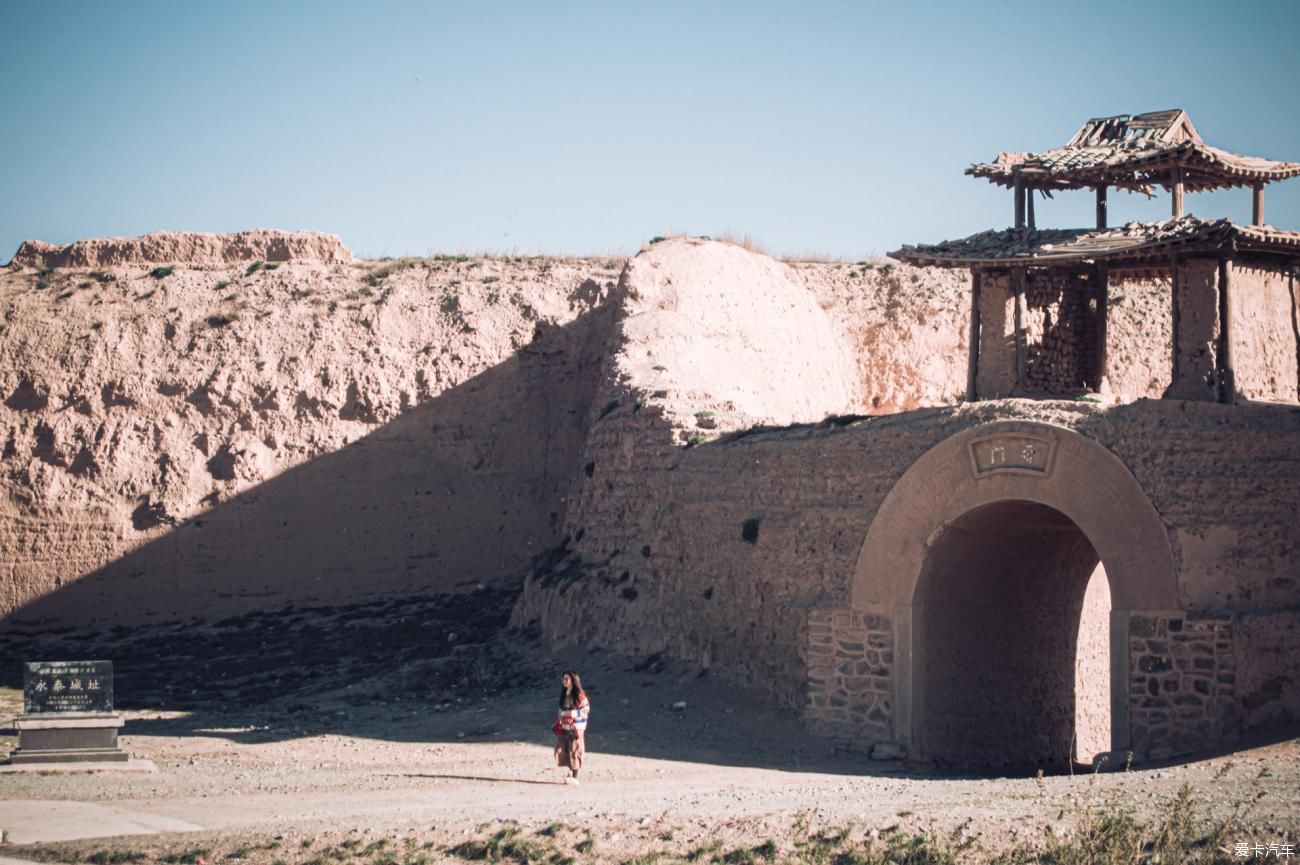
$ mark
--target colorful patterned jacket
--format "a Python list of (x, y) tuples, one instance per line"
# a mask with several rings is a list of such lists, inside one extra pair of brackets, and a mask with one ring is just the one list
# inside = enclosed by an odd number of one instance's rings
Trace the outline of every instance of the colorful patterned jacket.
[(562, 729), (570, 731), (584, 732), (586, 728), (590, 709), (590, 703), (586, 693), (580, 691), (578, 695), (578, 702), (576, 707), (572, 709), (559, 709), (559, 721)]

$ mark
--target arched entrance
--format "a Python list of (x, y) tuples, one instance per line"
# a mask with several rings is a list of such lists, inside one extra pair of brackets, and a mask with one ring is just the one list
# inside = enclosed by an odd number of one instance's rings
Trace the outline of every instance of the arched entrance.
[[(1052, 767), (1110, 749), (1109, 612), (1109, 594), (1104, 569), (1089, 539), (1068, 517), (1048, 506), (1027, 501), (1007, 500), (978, 507), (941, 528), (931, 543), (913, 598), (914, 682), (928, 711), (919, 721), (928, 757), (939, 765), (958, 767)], [(1084, 604), (1091, 588), (1091, 605)]]
[[(850, 606), (888, 616), (892, 622), (895, 661), (892, 679), (894, 736), (915, 758), (966, 767), (1046, 766), (1129, 744), (1129, 622), (1132, 615), (1178, 610), (1175, 572), (1166, 529), (1138, 482), (1113, 453), (1072, 430), (1039, 423), (1012, 421), (975, 426), (936, 445), (907, 470), (877, 511), (859, 556)], [(1109, 730), (1096, 730), (1109, 714)], [(1097, 621), (1109, 606), (1109, 622)]]

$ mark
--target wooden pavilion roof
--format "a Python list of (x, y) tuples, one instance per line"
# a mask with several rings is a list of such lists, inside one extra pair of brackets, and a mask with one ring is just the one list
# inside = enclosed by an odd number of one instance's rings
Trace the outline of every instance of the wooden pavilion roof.
[(972, 165), (965, 173), (1008, 187), (1015, 185), (1017, 175), (1027, 189), (1078, 189), (1102, 185), (1149, 193), (1155, 185), (1170, 186), (1178, 171), (1187, 191), (1255, 185), (1300, 175), (1300, 163), (1282, 162), (1236, 154), (1206, 145), (1181, 109), (1134, 115), (1090, 119), (1065, 146), (1037, 153), (1003, 152), (992, 162)]
[(1108, 260), (1138, 263), (1167, 258), (1171, 252), (1192, 252), (1215, 253), (1229, 251), (1278, 255), (1300, 262), (1300, 232), (1286, 231), (1269, 226), (1239, 226), (1227, 219), (1208, 221), (1191, 215), (1154, 223), (1132, 223), (1112, 229), (1010, 229), (985, 231), (966, 238), (929, 245), (908, 245), (887, 255), (905, 263), (921, 266), (963, 267), (1064, 265)]

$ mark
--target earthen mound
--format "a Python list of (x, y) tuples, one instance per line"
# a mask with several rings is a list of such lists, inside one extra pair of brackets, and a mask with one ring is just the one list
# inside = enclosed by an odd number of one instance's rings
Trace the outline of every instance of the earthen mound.
[(351, 263), (354, 256), (337, 235), (312, 232), (292, 232), (258, 229), (233, 233), (155, 232), (132, 238), (91, 238), (61, 246), (37, 240), (24, 241), (10, 263), (10, 267), (59, 267), (92, 268), (131, 265), (177, 264), (201, 268), (256, 261), (287, 262)]
[(693, 418), (710, 418), (719, 430), (761, 423), (783, 424), (816, 420), (851, 409), (859, 402), (852, 354), (813, 295), (790, 266), (731, 244), (694, 238), (676, 238), (657, 243), (630, 262), (622, 280), (625, 293), (621, 331), (623, 343), (616, 361), (622, 378), (684, 424), (694, 426)]

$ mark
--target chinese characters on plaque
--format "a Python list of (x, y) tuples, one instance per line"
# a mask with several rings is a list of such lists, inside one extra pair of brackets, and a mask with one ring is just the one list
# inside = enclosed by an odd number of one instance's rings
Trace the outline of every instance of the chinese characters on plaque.
[(977, 439), (969, 444), (974, 474), (978, 477), (1004, 472), (1028, 475), (1045, 476), (1051, 472), (1056, 448), (1056, 440), (1046, 436), (1010, 433)]
[(64, 713), (113, 713), (112, 661), (80, 661), (46, 662), (29, 662), (24, 665), (24, 711), (27, 716)]

